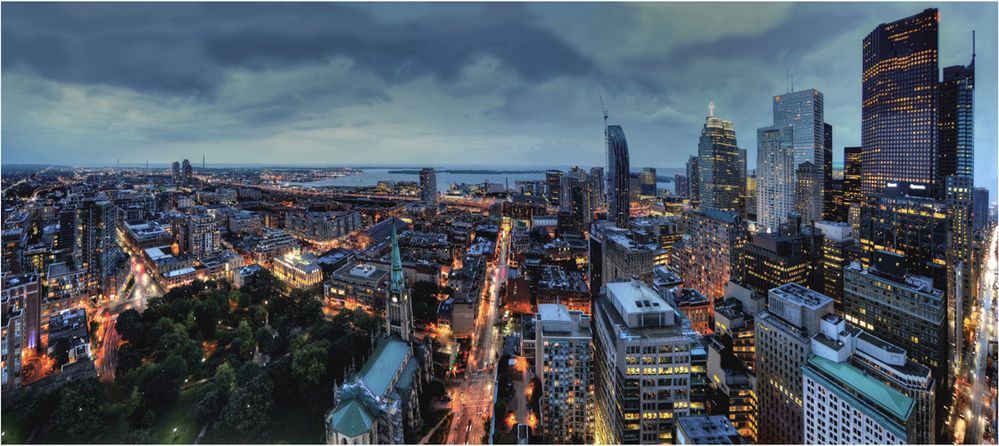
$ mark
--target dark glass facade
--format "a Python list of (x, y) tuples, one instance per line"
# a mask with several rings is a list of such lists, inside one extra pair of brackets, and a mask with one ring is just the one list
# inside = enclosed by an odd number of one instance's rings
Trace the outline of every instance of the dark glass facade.
[(931, 8), (913, 16), (878, 26), (863, 41), (862, 105), (863, 191), (868, 194), (880, 192), (890, 183), (910, 183), (926, 185), (936, 190), (939, 186), (937, 170), (938, 70), (938, 11)]
[(614, 221), (617, 226), (623, 228), (627, 228), (630, 211), (629, 188), (630, 174), (629, 176), (630, 167), (628, 145), (622, 128), (618, 125), (611, 125), (607, 127), (608, 181), (609, 209), (608, 219)]

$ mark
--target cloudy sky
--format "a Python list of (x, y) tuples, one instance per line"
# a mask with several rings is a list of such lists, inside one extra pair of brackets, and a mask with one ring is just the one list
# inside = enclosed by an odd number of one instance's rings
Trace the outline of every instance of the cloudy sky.
[(717, 115), (734, 121), (740, 146), (749, 149), (751, 168), (755, 160), (755, 128), (771, 124), (771, 96), (787, 91), (785, 66), (791, 68), (797, 89), (816, 88), (825, 94), (826, 121), (833, 125), (836, 162), (841, 162), (843, 146), (860, 144), (861, 39), (876, 26), (936, 6), (941, 10), (941, 67), (971, 61), (971, 29), (978, 30), (976, 115), (977, 183), (996, 184), (996, 4), (744, 3), (346, 4), (198, 4), (194, 3), (102, 4), (2, 4), (2, 154), (4, 163), (121, 163), (164, 162), (207, 154), (209, 163), (354, 164), (360, 163), (600, 165), (604, 159), (600, 94), (613, 122), (624, 126), (634, 166), (676, 167), (694, 152), (709, 100), (715, 102)]

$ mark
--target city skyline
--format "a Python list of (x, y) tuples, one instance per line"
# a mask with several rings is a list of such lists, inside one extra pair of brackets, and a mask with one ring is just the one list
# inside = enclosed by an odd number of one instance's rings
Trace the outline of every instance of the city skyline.
[[(709, 100), (717, 104), (717, 114), (733, 121), (752, 170), (756, 160), (756, 129), (769, 125), (771, 97), (787, 92), (792, 74), (795, 91), (816, 88), (825, 95), (825, 121), (834, 126), (834, 163), (842, 164), (842, 147), (859, 145), (861, 61), (856, 49), (869, 31), (890, 18), (918, 13), (926, 4), (745, 4), (635, 4), (469, 4), (454, 6), (325, 4), (295, 5), (256, 4), (234, 16), (227, 5), (184, 4), (106, 5), (96, 9), (64, 4), (4, 4), (3, 106), (22, 112), (3, 116), (5, 163), (142, 163), (187, 158), (237, 159), (259, 164), (368, 164), (390, 158), (402, 164), (491, 162), (498, 166), (516, 158), (524, 163), (602, 165), (605, 157), (598, 94), (606, 101), (611, 123), (621, 125), (628, 135), (633, 166), (675, 167), (694, 152)], [(977, 31), (976, 185), (995, 185), (996, 143), (996, 30), (994, 21), (976, 19), (995, 15), (995, 4), (940, 4), (940, 68), (971, 61), (971, 29)], [(510, 37), (500, 40), (477, 31), (483, 27)], [(97, 31), (94, 22), (116, 31)], [(781, 46), (791, 35), (794, 47)]]

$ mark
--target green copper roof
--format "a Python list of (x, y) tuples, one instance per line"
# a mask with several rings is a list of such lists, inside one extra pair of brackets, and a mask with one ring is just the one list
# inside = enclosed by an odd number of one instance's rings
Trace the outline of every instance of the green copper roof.
[(373, 425), (375, 418), (368, 410), (361, 401), (354, 399), (340, 406), (331, 414), (331, 422), (335, 431), (340, 433), (349, 437), (355, 437), (369, 431)]
[(908, 419), (915, 405), (914, 400), (882, 382), (875, 379), (865, 374), (856, 368), (846, 363), (838, 363), (819, 356), (813, 356), (807, 361), (810, 365), (832, 377), (850, 386), (869, 400), (891, 414), (902, 420)]
[(410, 351), (410, 346), (397, 337), (393, 336), (380, 340), (375, 351), (359, 372), (361, 378), (372, 393), (377, 396), (383, 396), (387, 394), (393, 378), (404, 364)]
[(419, 366), (416, 360), (410, 360), (396, 384), (396, 389), (409, 390), (411, 389)]

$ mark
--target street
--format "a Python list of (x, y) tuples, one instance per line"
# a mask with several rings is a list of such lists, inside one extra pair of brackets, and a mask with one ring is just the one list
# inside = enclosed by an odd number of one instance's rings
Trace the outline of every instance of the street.
[[(987, 253), (987, 258), (983, 260), (982, 271), (980, 278), (978, 320), (975, 334), (974, 359), (974, 369), (971, 376), (972, 383), (971, 414), (967, 421), (968, 425), (965, 435), (965, 444), (982, 444), (984, 439), (985, 423), (995, 419), (995, 414), (986, 417), (987, 411), (991, 411), (992, 400), (995, 396), (992, 392), (995, 383), (990, 383), (987, 374), (990, 340), (995, 334), (996, 319), (994, 306), (996, 297), (997, 278), (999, 263), (999, 236), (999, 226), (993, 229)], [(994, 438), (990, 438), (990, 443), (994, 443)]]
[(499, 237), (498, 259), (488, 276), (492, 278), (483, 303), (480, 307), (466, 373), (449, 390), (452, 397), (451, 406), (454, 417), (447, 440), (447, 444), (478, 444), (489, 441), (483, 439), (486, 432), (485, 420), (492, 415), (494, 371), (501, 343), (498, 329), (495, 325), (498, 313), (499, 291), (507, 276), (507, 258), (510, 239), (508, 229), (504, 226), (501, 230)]

